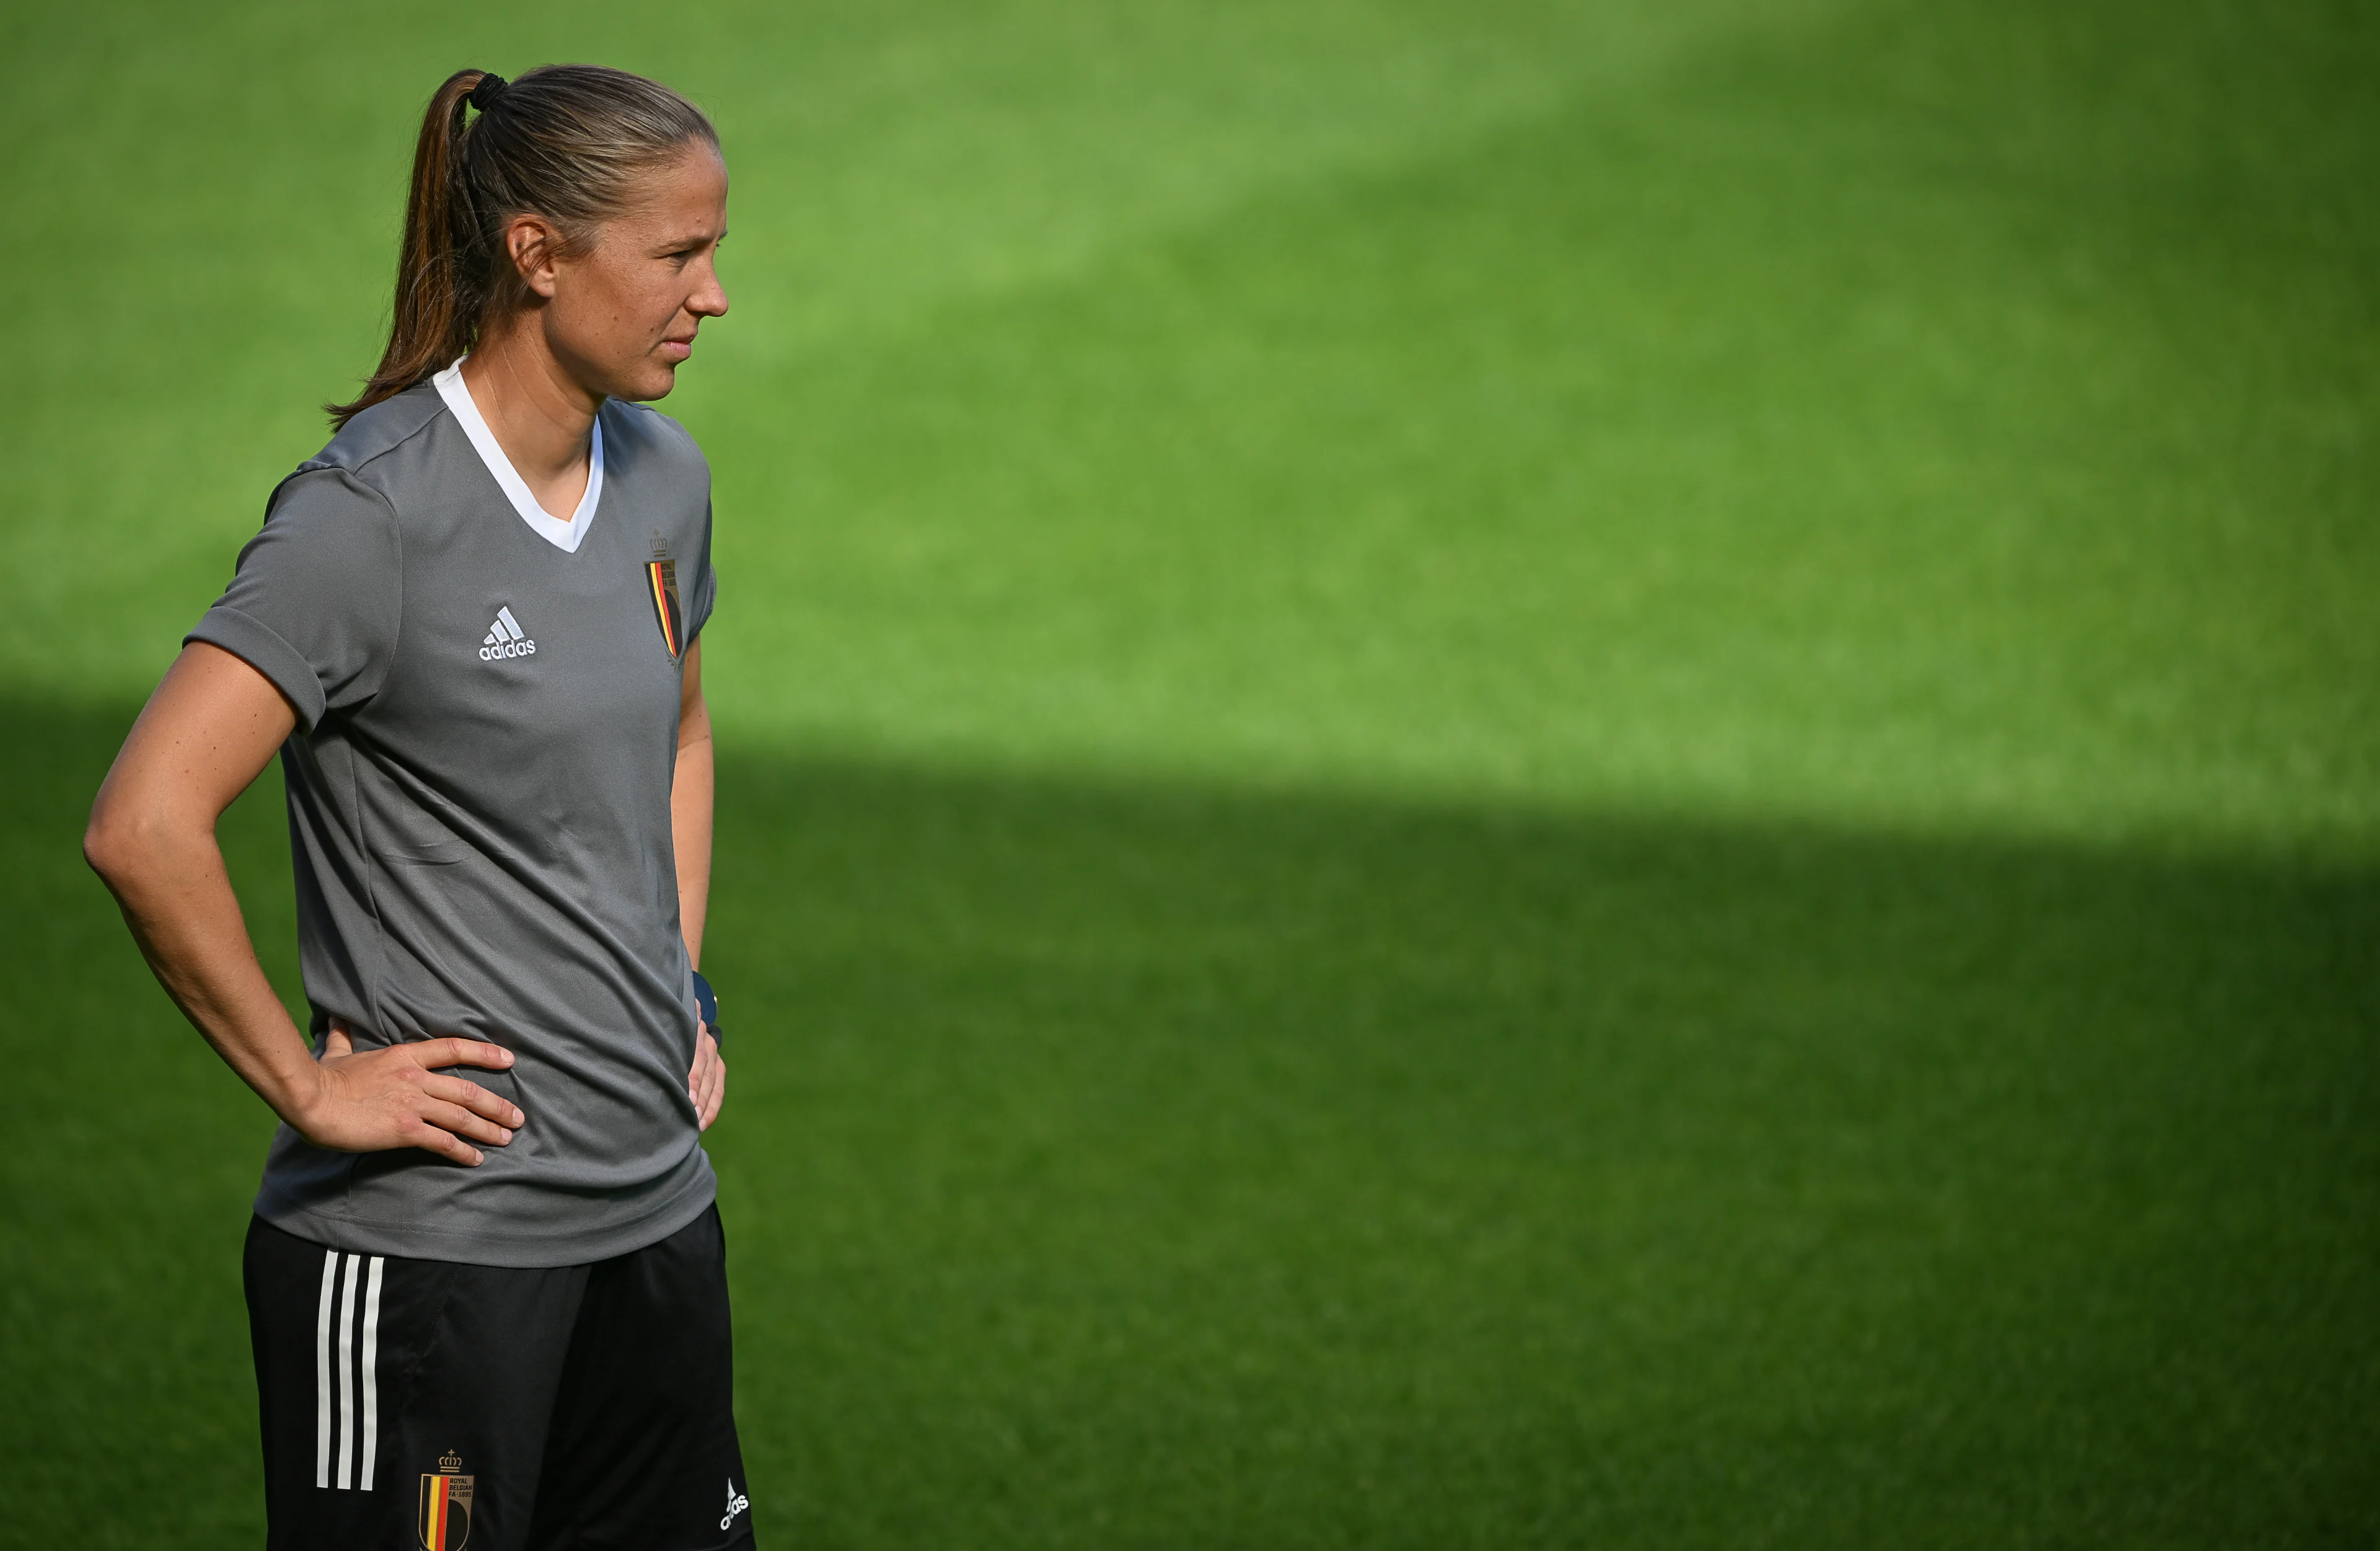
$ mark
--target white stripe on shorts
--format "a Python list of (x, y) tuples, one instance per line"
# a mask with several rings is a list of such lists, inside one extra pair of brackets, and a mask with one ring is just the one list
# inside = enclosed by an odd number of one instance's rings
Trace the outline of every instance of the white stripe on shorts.
[(345, 1491), (350, 1488), (352, 1458), (354, 1451), (354, 1327), (357, 1310), (356, 1287), (364, 1256), (346, 1256), (338, 1311), (339, 1327), (339, 1444), (335, 1485)]
[(377, 1333), (384, 1257), (375, 1256), (370, 1259), (363, 1318), (360, 1372), (361, 1406), (363, 1413), (358, 1487), (364, 1491), (371, 1491), (377, 1436), (377, 1393), (376, 1386)]
[(336, 1251), (325, 1251), (319, 1301), (316, 1339), (318, 1419), (316, 1487), (328, 1487), (332, 1425), (330, 1404), (331, 1378), (329, 1338), (333, 1313), (332, 1294), (340, 1256)]

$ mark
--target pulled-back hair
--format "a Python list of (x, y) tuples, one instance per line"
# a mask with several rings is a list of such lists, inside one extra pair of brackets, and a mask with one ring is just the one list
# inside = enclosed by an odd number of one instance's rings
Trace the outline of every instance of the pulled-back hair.
[(480, 70), (459, 70), (443, 83), (428, 105), (417, 148), (400, 251), (390, 338), (379, 367), (356, 400), (324, 407), (337, 423), (427, 379), (474, 347), (485, 324), (517, 306), (526, 288), (505, 248), (503, 232), (515, 216), (534, 213), (558, 228), (565, 251), (584, 250), (600, 222), (625, 207), (637, 177), (677, 155), (690, 141), (718, 146), (716, 131), (704, 115), (677, 92), (644, 78), (601, 66), (541, 66), (509, 82)]

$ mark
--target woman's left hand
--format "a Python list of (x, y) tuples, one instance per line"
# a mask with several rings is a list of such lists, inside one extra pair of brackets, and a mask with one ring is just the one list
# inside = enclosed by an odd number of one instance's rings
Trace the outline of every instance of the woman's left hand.
[(717, 1043), (706, 1026), (698, 1026), (697, 1055), (688, 1081), (689, 1094), (698, 1112), (699, 1128), (706, 1131), (716, 1119), (723, 1102), (725, 1081), (725, 1064)]

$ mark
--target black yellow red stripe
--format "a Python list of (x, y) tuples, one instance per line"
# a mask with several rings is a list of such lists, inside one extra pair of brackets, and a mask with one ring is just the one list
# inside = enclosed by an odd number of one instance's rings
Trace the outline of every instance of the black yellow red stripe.
[(650, 587), (667, 650), (673, 658), (681, 654), (680, 626), (674, 599), (670, 594), (665, 570), (668, 562), (649, 562), (647, 566)]

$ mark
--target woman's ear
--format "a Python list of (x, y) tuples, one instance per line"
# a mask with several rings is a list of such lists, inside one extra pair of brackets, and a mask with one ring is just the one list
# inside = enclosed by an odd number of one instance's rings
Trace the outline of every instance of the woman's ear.
[(505, 228), (506, 250), (525, 287), (541, 299), (551, 299), (556, 291), (556, 259), (561, 243), (561, 234), (541, 217), (530, 214), (516, 216)]

